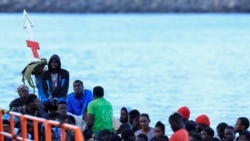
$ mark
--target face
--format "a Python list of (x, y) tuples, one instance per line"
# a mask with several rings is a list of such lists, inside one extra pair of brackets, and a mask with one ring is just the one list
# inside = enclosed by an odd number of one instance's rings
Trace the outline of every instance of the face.
[(140, 116), (139, 121), (139, 123), (142, 129), (148, 129), (149, 127), (149, 119), (148, 118), (144, 116)]
[(77, 96), (81, 96), (84, 88), (82, 84), (79, 82), (75, 82), (73, 85), (74, 91), (76, 95)]
[(128, 122), (128, 115), (126, 110), (122, 109), (120, 113), (120, 120), (123, 124), (124, 123)]
[(224, 131), (222, 131), (218, 128), (216, 129), (218, 134), (218, 135), (220, 138), (224, 138)]
[(67, 105), (65, 104), (59, 104), (57, 110), (60, 114), (67, 115)]
[(54, 59), (52, 59), (50, 63), (51, 70), (52, 69), (57, 69), (59, 67), (59, 63)]
[(235, 137), (235, 135), (234, 130), (230, 129), (228, 129), (226, 128), (224, 132), (225, 139), (228, 141), (233, 141)]
[(34, 110), (38, 109), (39, 108), (39, 104), (40, 102), (37, 98), (33, 100), (34, 101), (29, 104), (29, 109)]
[(203, 129), (201, 132), (201, 135), (202, 141), (210, 141), (210, 140), (212, 137), (207, 134)]
[(240, 132), (241, 130), (241, 120), (238, 119), (236, 122), (236, 123), (234, 127), (235, 132)]
[(29, 91), (25, 90), (27, 89), (22, 88), (18, 90), (19, 97), (22, 98), (23, 98), (29, 94)]
[(155, 130), (154, 128), (156, 138), (160, 138), (164, 136), (164, 134), (161, 128), (159, 127), (155, 127)]

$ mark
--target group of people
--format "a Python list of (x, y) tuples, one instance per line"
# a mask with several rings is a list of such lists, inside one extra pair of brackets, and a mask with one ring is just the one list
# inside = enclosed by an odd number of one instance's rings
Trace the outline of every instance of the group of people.
[[(17, 112), (51, 120), (54, 120), (78, 126), (81, 128), (85, 140), (102, 141), (250, 141), (250, 134), (248, 130), (249, 125), (249, 121), (247, 117), (239, 117), (234, 126), (228, 124), (223, 122), (218, 125), (215, 132), (210, 126), (210, 121), (208, 116), (204, 114), (197, 117), (194, 121), (189, 119), (190, 115), (190, 111), (188, 107), (184, 106), (179, 108), (172, 114), (168, 118), (173, 133), (169, 138), (165, 133), (165, 125), (160, 121), (157, 122), (154, 127), (150, 127), (150, 116), (146, 113), (142, 113), (137, 109), (132, 109), (129, 107), (121, 107), (119, 120), (114, 117), (112, 105), (108, 100), (104, 98), (104, 88), (101, 86), (96, 86), (91, 90), (84, 88), (84, 83), (80, 80), (75, 80), (73, 83), (73, 92), (68, 92), (69, 84), (69, 72), (65, 69), (61, 68), (61, 64), (60, 57), (56, 54), (51, 56), (48, 62), (48, 70), (43, 71), (45, 65), (44, 63), (36, 65), (32, 70), (29, 70), (35, 76), (36, 82), (36, 87), (38, 90), (38, 94), (30, 93), (29, 87), (24, 84), (18, 86), (17, 91), (19, 97), (11, 101), (9, 105), (11, 111)], [(52, 127), (52, 140), (56, 141), (60, 141), (61, 137), (60, 127)], [(9, 114), (3, 115), (4, 131), (9, 132)], [(19, 119), (15, 117), (14, 119), (17, 136), (21, 134), (20, 128), (22, 124)], [(44, 124), (39, 124), (39, 137), (41, 141), (46, 139), (45, 138)], [(29, 139), (34, 139), (33, 134), (33, 122), (27, 122)], [(66, 139), (68, 141), (74, 141), (74, 132), (67, 130)], [(30, 67), (30, 64), (23, 69), (24, 74)], [(12, 140), (5, 137), (5, 141)], [(239, 135), (235, 136), (237, 132)]]

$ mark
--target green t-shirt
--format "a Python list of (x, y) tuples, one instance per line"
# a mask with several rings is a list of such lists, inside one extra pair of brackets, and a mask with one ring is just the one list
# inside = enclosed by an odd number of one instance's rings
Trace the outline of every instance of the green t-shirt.
[(112, 121), (113, 115), (113, 111), (111, 103), (102, 97), (103, 98), (98, 98), (90, 102), (87, 108), (87, 113), (89, 114), (93, 114), (94, 120), (94, 122), (92, 128), (93, 132), (97, 133), (102, 130), (105, 129), (109, 129), (107, 130), (113, 131), (113, 129), (112, 125), (113, 125)]

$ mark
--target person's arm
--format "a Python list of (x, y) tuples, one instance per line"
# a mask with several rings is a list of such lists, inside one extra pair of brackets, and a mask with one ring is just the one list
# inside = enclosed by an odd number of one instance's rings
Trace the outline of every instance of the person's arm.
[(69, 72), (66, 70), (62, 70), (61, 73), (62, 81), (61, 79), (61, 84), (60, 84), (61, 86), (57, 88), (61, 88), (57, 91), (58, 90), (54, 91), (55, 93), (53, 95), (58, 98), (62, 97), (65, 98), (66, 98), (68, 92), (69, 84), (69, 78), (70, 80)]
[(70, 93), (66, 98), (67, 107), (67, 111), (71, 113), (71, 114), (75, 114), (74, 113), (72, 105), (70, 95), (71, 97)]
[(47, 73), (48, 75), (47, 71), (43, 73), (41, 78), (42, 80), (41, 79), (42, 85), (42, 89), (46, 98), (42, 99), (45, 100), (47, 97), (48, 99), (51, 95), (49, 91), (49, 81), (48, 77)]
[(92, 128), (94, 121), (94, 115), (92, 114), (87, 114), (87, 128)]

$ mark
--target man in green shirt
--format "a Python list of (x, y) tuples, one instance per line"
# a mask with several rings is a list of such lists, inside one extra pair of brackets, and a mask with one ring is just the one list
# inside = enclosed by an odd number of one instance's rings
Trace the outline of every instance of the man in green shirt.
[(106, 129), (107, 129), (112, 132), (113, 130), (112, 124), (113, 113), (113, 109), (111, 103), (104, 98), (104, 90), (101, 86), (97, 86), (93, 88), (94, 100), (89, 103), (87, 109), (87, 127), (92, 129), (93, 133), (97, 136), (94, 137), (96, 138), (101, 130)]

